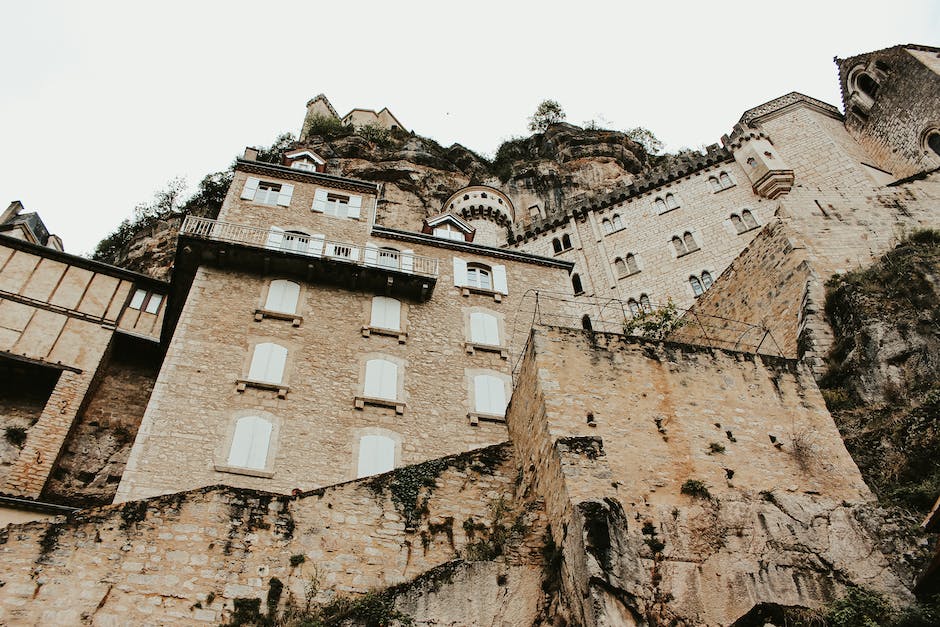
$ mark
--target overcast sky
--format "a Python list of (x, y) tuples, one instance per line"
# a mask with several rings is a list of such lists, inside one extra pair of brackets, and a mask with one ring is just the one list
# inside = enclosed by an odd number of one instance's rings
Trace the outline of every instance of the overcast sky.
[(672, 149), (717, 142), (745, 110), (795, 89), (841, 107), (833, 59), (902, 43), (940, 44), (940, 2), (684, 2), (426, 2), (127, 2), (43, 2), (33, 0), (0, 4), (0, 204), (19, 199), (64, 240), (67, 252), (85, 253), (173, 177), (184, 176), (192, 189), (206, 173), (224, 169), (246, 145), (268, 144), (282, 131), (298, 132), (309, 97), (325, 92), (341, 115), (353, 107), (390, 108), (406, 127), (446, 145), (457, 142), (490, 156), (504, 139), (525, 133), (526, 119), (544, 98), (558, 99), (573, 124), (593, 119), (610, 128), (648, 127)]

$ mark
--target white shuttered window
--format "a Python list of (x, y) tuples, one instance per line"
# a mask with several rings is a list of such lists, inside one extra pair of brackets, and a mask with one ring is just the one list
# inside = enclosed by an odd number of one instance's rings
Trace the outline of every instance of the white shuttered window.
[(280, 280), (273, 280), (270, 284), (265, 306), (265, 310), (291, 314), (295, 314), (300, 290), (300, 285), (292, 281)]
[(357, 477), (361, 478), (386, 472), (394, 469), (395, 453), (395, 442), (389, 437), (378, 435), (367, 435), (360, 438), (359, 447)]
[(502, 379), (498, 377), (490, 375), (478, 375), (474, 377), (474, 388), (475, 410), (477, 413), (504, 416), (507, 403), (504, 383)]
[(365, 376), (364, 395), (368, 397), (389, 400), (397, 400), (398, 365), (393, 362), (383, 359), (372, 359), (367, 362)]
[(254, 416), (246, 416), (237, 421), (227, 463), (232, 466), (261, 470), (265, 468), (272, 430), (272, 423), (262, 418)]
[(472, 312), (470, 315), (471, 343), (493, 346), (500, 346), (498, 323), (496, 316), (483, 312)]
[(286, 348), (275, 343), (265, 342), (256, 345), (253, 354), (248, 376), (249, 380), (267, 383), (278, 384), (282, 382), (284, 369), (288, 352)]
[(382, 329), (401, 331), (400, 327), (401, 303), (396, 299), (380, 296), (373, 297), (370, 326)]

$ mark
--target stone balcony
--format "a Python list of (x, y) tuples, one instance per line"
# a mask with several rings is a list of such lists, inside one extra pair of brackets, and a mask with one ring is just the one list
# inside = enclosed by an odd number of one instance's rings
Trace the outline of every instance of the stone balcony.
[(244, 271), (291, 276), (310, 282), (326, 283), (348, 288), (425, 301), (430, 298), (439, 273), (439, 259), (346, 242), (328, 240), (323, 237), (188, 216), (180, 229), (176, 271), (194, 270), (199, 264), (209, 264)]

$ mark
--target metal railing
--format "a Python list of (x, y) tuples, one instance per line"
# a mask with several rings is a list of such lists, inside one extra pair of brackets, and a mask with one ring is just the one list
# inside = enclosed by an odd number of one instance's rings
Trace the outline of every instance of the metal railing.
[(669, 341), (774, 356), (786, 356), (778, 344), (769, 328), (737, 320), (697, 312), (693, 309), (684, 309), (673, 306), (652, 304), (638, 311), (631, 311), (630, 303), (615, 299), (577, 297), (563, 293), (540, 290), (528, 290), (521, 300), (508, 330), (511, 343), (517, 350), (513, 355), (513, 377), (519, 367), (530, 330), (535, 324), (645, 337), (649, 339)]
[(187, 216), (182, 226), (180, 233), (191, 237), (238, 244), (264, 249), (275, 250), (306, 256), (329, 259), (362, 266), (386, 269), (428, 277), (438, 277), (439, 259), (391, 249), (368, 246), (364, 247), (346, 242), (328, 240), (321, 236), (277, 229), (268, 229), (192, 216)]

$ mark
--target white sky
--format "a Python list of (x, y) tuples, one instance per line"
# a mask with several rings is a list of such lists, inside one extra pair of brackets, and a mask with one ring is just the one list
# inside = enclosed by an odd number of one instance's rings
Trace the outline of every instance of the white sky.
[(390, 108), (406, 127), (446, 145), (457, 142), (490, 156), (504, 139), (525, 133), (526, 120), (543, 98), (558, 99), (573, 124), (595, 119), (612, 128), (648, 127), (672, 149), (717, 142), (746, 109), (795, 89), (841, 107), (833, 56), (846, 57), (900, 43), (940, 44), (940, 1), (848, 2), (589, 2), (338, 2), (51, 2), (2, 0), (0, 16), (0, 205), (19, 199), (63, 239), (69, 252), (85, 253), (171, 178), (184, 175), (192, 190), (204, 174), (225, 168), (246, 145), (269, 144), (282, 131), (298, 132), (309, 97), (325, 92), (341, 115), (353, 107)]

